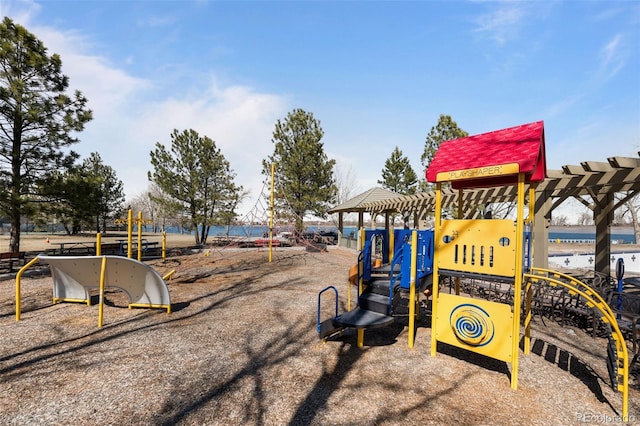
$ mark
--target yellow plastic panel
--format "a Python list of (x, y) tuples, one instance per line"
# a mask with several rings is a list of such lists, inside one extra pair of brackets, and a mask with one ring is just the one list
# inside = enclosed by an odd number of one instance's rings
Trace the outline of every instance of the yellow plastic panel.
[(476, 168), (465, 169), (441, 172), (437, 173), (436, 178), (436, 182), (451, 181), (455, 181), (467, 179), (474, 179), (486, 177), (492, 177), (508, 175), (514, 175), (519, 173), (519, 163), (507, 163), (509, 164), (494, 165)]
[(443, 293), (439, 295), (436, 325), (436, 339), (441, 342), (487, 356), (496, 359), (512, 363), (512, 344), (513, 316), (510, 305)]
[(508, 277), (515, 277), (516, 255), (516, 226), (513, 220), (481, 219), (473, 219), (471, 220), (445, 220), (436, 234), (435, 248), (438, 252), (438, 268), (450, 270)]

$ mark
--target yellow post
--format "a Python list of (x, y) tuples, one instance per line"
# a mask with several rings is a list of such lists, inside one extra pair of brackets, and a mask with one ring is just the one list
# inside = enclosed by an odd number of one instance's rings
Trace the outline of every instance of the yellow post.
[(16, 321), (20, 321), (21, 311), (21, 277), (24, 271), (28, 269), (32, 265), (38, 261), (38, 257), (35, 257), (19, 270), (16, 276), (16, 282), (15, 286), (16, 294), (15, 298), (16, 308)]
[[(458, 204), (457, 219), (463, 219), (464, 215), (463, 204), (463, 189), (458, 189)], [(455, 293), (456, 295), (460, 295), (460, 281), (461, 283), (460, 277), (455, 277)]]
[[(532, 285), (531, 280), (527, 280), (525, 286), (525, 290), (524, 333), (525, 331), (524, 340), (523, 351), (526, 355), (530, 354), (531, 342), (531, 331), (532, 313), (531, 309), (532, 299)], [(536, 184), (532, 182), (529, 187), (528, 206), (528, 213), (527, 222), (530, 230), (529, 267), (531, 269), (534, 256), (533, 258), (533, 239), (535, 200), (535, 192)], [(528, 273), (530, 271), (524, 271)]]
[[(436, 334), (437, 312), (439, 293), (439, 281), (438, 260), (439, 262), (438, 250), (434, 250), (433, 270), (432, 299), (432, 315), (431, 338), (431, 356), (435, 356), (437, 352), (437, 338)], [(442, 225), (441, 220), (441, 206), (442, 202), (441, 193), (441, 184), (439, 181), (436, 185), (435, 216), (435, 222), (434, 227), (436, 236), (440, 235)]]
[(390, 264), (393, 259), (394, 253), (394, 247), (395, 243), (394, 238), (394, 229), (392, 224), (388, 230), (389, 235), (388, 236), (389, 245), (388, 250), (388, 260)]
[[(361, 252), (363, 250), (365, 243), (365, 229), (366, 228), (362, 227), (359, 232), (360, 232), (360, 236), (359, 239), (360, 243), (360, 247), (357, 249)], [(358, 282), (358, 298), (362, 293), (364, 289), (363, 279), (361, 278)], [(358, 266), (359, 268), (359, 275), (362, 276), (364, 271), (364, 262), (370, 262), (370, 259), (364, 259), (363, 257), (363, 264)]]
[[(357, 332), (357, 347), (362, 348), (364, 345), (364, 329), (358, 327)], [(365, 228), (361, 227), (359, 231), (360, 234), (359, 237), (360, 244), (359, 251), (363, 250), (365, 243)], [(358, 297), (363, 293), (364, 287), (363, 279), (361, 277), (358, 283)], [(358, 266), (359, 270), (359, 275), (363, 275), (364, 262), (370, 262), (370, 259), (363, 259), (363, 264)]]
[(161, 243), (162, 249), (162, 259), (163, 261), (166, 260), (166, 231), (163, 231), (162, 234), (162, 245)]
[(133, 220), (132, 211), (130, 208), (128, 211), (127, 225), (128, 223), (127, 242), (127, 256), (128, 258), (132, 258), (132, 234)]
[(414, 347), (415, 333), (415, 324), (416, 302), (416, 278), (417, 256), (418, 247), (417, 246), (417, 231), (413, 229), (412, 233), (411, 248), (412, 246), (411, 257), (410, 288), (409, 315), (409, 329), (408, 346), (410, 349)]
[(104, 293), (106, 273), (106, 263), (107, 257), (102, 257), (101, 271), (100, 275), (99, 288), (99, 310), (98, 327), (102, 327), (103, 323), (103, 319), (104, 297)]
[(142, 260), (142, 228), (143, 220), (142, 213), (140, 210), (138, 213), (137, 226), (138, 226), (137, 239), (137, 260), (140, 261)]
[(525, 187), (525, 175), (519, 172), (517, 187), (517, 208), (516, 231), (516, 260), (515, 269), (514, 292), (513, 320), (512, 333), (512, 365), (511, 388), (517, 390), (518, 378), (519, 356), (519, 344), (522, 292), (523, 270), (523, 251), (524, 229), (524, 209)]
[(532, 314), (531, 310), (532, 294), (532, 285), (531, 280), (528, 279), (525, 284), (525, 299), (524, 322), (524, 338), (523, 351), (525, 355), (530, 355), (531, 328)]
[(352, 285), (349, 279), (347, 281), (347, 311), (351, 311), (351, 287)]
[(98, 232), (96, 235), (96, 256), (100, 256), (101, 254), (101, 233)]
[(273, 238), (274, 213), (274, 181), (275, 167), (275, 163), (271, 163), (271, 180), (270, 203), (270, 214), (269, 237), (269, 262), (272, 262)]

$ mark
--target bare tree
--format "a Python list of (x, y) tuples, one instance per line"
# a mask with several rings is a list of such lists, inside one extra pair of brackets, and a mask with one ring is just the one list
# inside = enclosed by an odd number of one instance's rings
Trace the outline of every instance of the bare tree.
[(593, 213), (589, 212), (582, 212), (579, 216), (577, 220), (578, 225), (584, 225), (582, 226), (588, 225), (592, 225), (594, 224), (593, 217)]
[(353, 197), (355, 193), (359, 192), (360, 190), (356, 182), (356, 177), (351, 164), (347, 166), (337, 162), (334, 168), (334, 176), (337, 188), (336, 200), (337, 204), (341, 204)]
[(553, 215), (551, 220), (550, 225), (555, 226), (564, 226), (568, 225), (568, 220), (567, 216), (563, 215), (559, 215), (555, 216)]
[[(356, 177), (351, 164), (347, 166), (336, 161), (334, 168), (334, 178), (337, 189), (336, 200), (336, 205), (339, 205), (347, 201), (360, 191), (356, 181)], [(338, 220), (338, 215), (334, 213), (331, 217), (332, 222), (337, 226)]]
[(634, 230), (634, 235), (636, 243), (640, 242), (640, 223), (638, 218), (640, 210), (640, 195), (638, 194), (633, 195), (629, 192), (620, 194), (620, 198), (624, 201), (616, 213), (620, 214), (621, 223), (628, 223), (630, 222)]

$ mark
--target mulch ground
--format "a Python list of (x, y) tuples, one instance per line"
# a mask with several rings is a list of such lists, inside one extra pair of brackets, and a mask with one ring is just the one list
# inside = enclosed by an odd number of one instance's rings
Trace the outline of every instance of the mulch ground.
[[(431, 357), (429, 303), (422, 304), (414, 348), (407, 348), (407, 316), (399, 316), (391, 327), (365, 332), (365, 348), (357, 348), (355, 332), (348, 330), (323, 344), (316, 335), (317, 291), (334, 284), (340, 291), (340, 311), (346, 310), (348, 269), (356, 262), (356, 252), (332, 247), (326, 252), (312, 253), (296, 248), (277, 250), (269, 263), (267, 251), (252, 249), (221, 249), (171, 257), (167, 262), (155, 261), (152, 265), (162, 274), (175, 269), (174, 279), (168, 283), (174, 312), (127, 308), (123, 293), (113, 290), (107, 292), (103, 328), (97, 328), (98, 307), (67, 303), (52, 305), (50, 276), (23, 278), (22, 320), (15, 322), (14, 280), (0, 281), (0, 425), (175, 425), (249, 424), (253, 425), (504, 424), (559, 425), (593, 423), (617, 423), (621, 414), (621, 395), (612, 390), (606, 367), (606, 338), (588, 336), (581, 328), (534, 320), (532, 355), (520, 356), (518, 390), (510, 389), (511, 365), (439, 344), (437, 356)], [(632, 422), (640, 423), (640, 393), (637, 372), (632, 377), (629, 414)], [(332, 300), (323, 304), (322, 318), (332, 315)]]

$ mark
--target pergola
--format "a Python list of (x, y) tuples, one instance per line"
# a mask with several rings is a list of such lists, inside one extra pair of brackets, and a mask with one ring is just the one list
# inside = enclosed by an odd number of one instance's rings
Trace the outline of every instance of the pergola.
[(358, 229), (364, 226), (364, 213), (381, 214), (385, 215), (385, 227), (389, 227), (389, 214), (395, 209), (388, 209), (382, 208), (374, 210), (369, 210), (363, 206), (382, 201), (390, 201), (400, 197), (400, 194), (378, 187), (374, 187), (350, 199), (339, 205), (334, 207), (328, 211), (329, 214), (338, 213), (338, 223), (339, 241), (343, 236), (343, 218), (345, 213), (358, 213)]
[[(609, 274), (611, 262), (610, 231), (614, 211), (624, 203), (637, 194), (640, 189), (640, 158), (630, 157), (610, 157), (606, 162), (590, 161), (584, 162), (579, 165), (564, 165), (561, 170), (548, 170), (546, 179), (535, 185), (534, 230), (536, 236), (534, 250), (534, 266), (547, 267), (548, 251), (548, 227), (553, 211), (569, 198), (575, 198), (592, 211), (596, 229), (595, 262), (594, 267), (596, 271)], [(462, 207), (465, 217), (474, 217), (482, 213), (477, 207), (493, 203), (514, 202), (516, 195), (515, 187), (509, 186), (467, 190), (443, 189), (442, 207), (446, 209), (457, 209), (459, 191), (462, 191)], [(434, 213), (435, 195), (432, 191), (418, 194), (365, 203), (359, 205), (363, 210), (371, 213), (384, 212), (397, 212), (414, 215), (423, 220)], [(617, 192), (625, 195), (617, 201), (614, 197)]]

